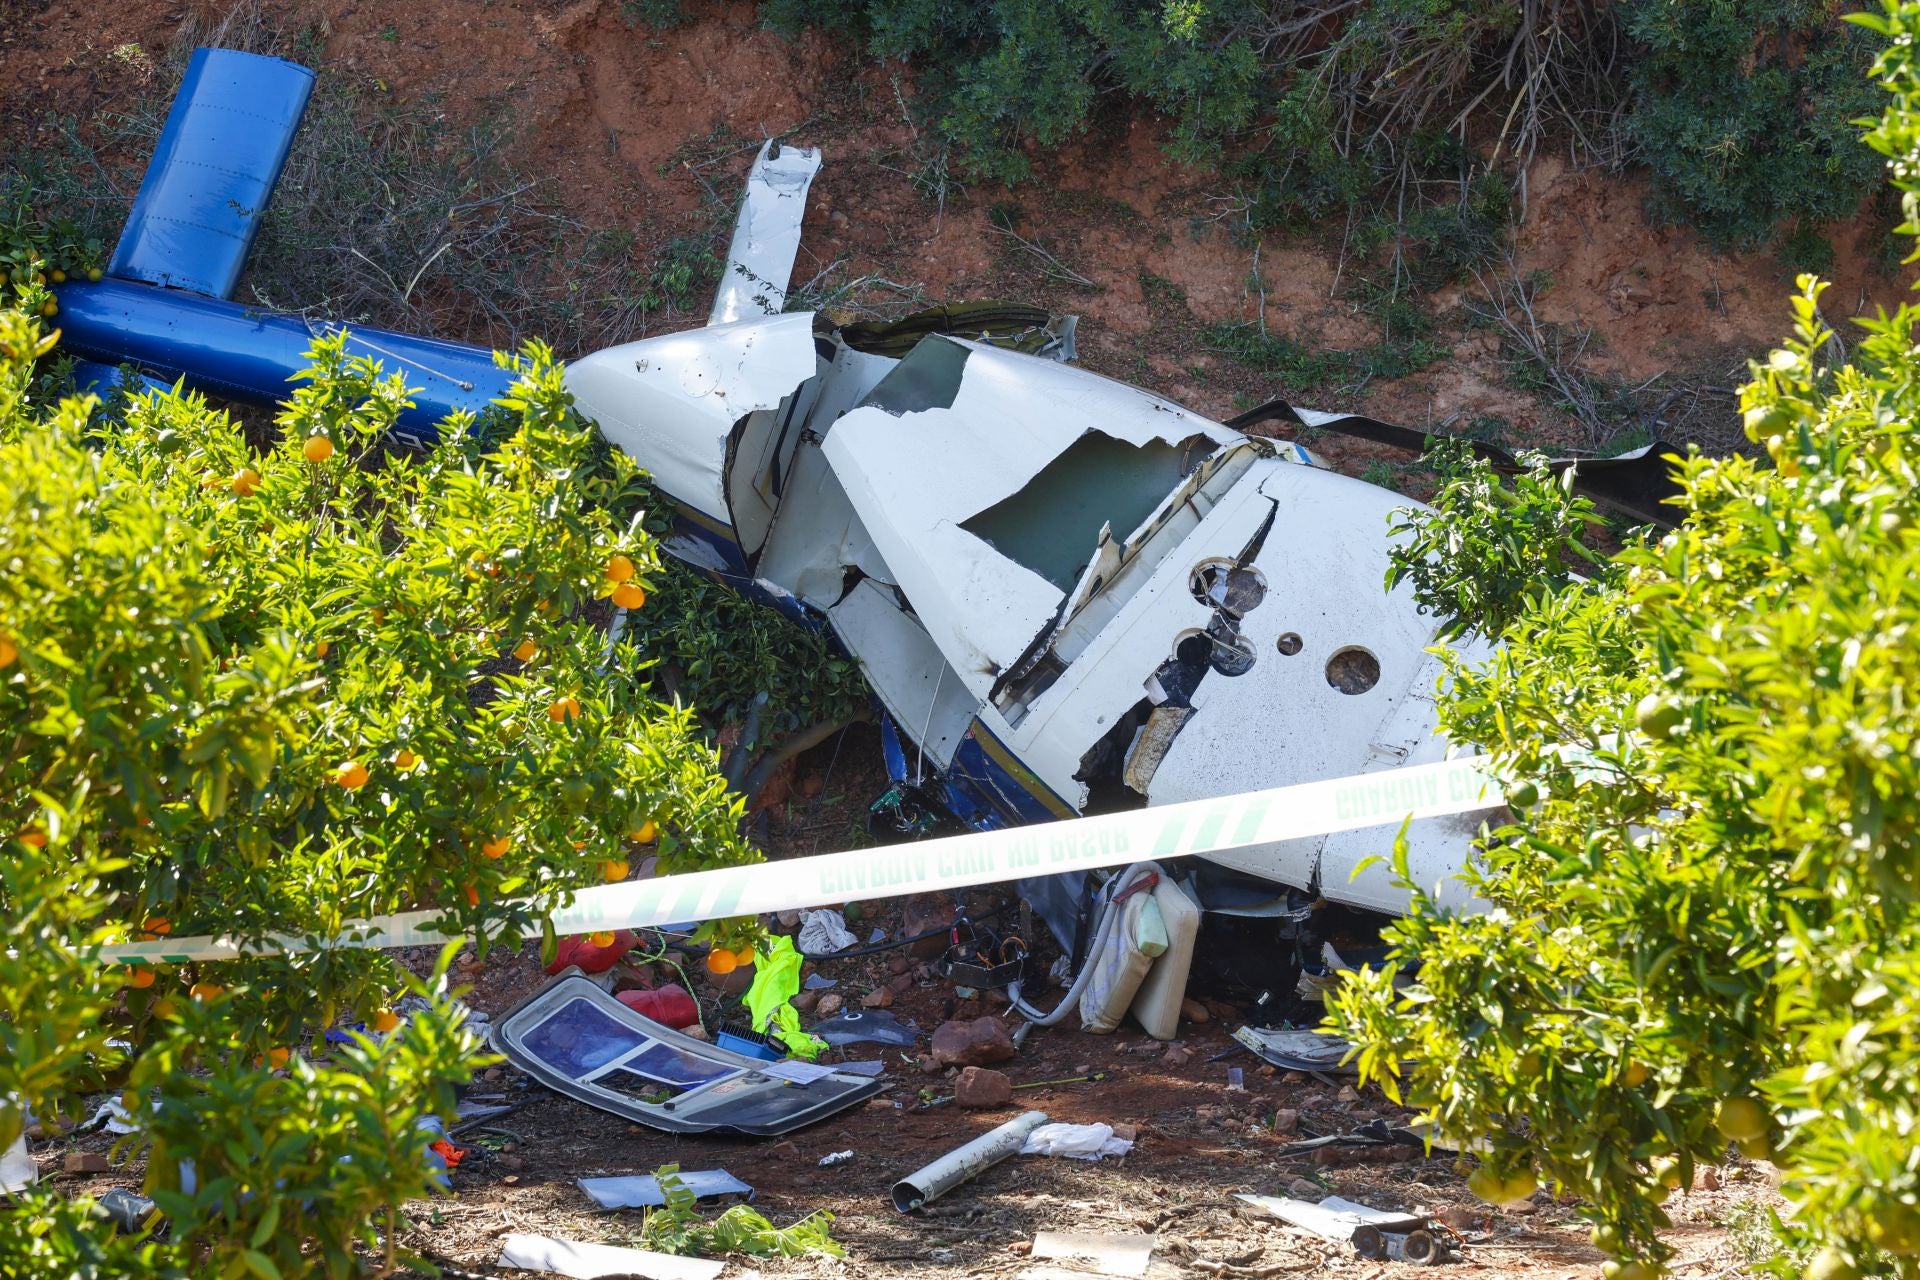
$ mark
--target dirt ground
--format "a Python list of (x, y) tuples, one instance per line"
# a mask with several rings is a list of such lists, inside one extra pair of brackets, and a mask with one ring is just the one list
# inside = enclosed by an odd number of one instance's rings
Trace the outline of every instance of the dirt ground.
[[(656, 33), (628, 25), (616, 0), (293, 0), (269, 9), (292, 26), (317, 18), (324, 74), (353, 77), (396, 102), (433, 99), (459, 120), (505, 111), (518, 127), (517, 165), (554, 180), (552, 194), (583, 224), (630, 228), (645, 246), (677, 233), (699, 214), (706, 185), (735, 188), (753, 147), (773, 134), (825, 148), (795, 280), (860, 280), (935, 301), (1018, 296), (1079, 313), (1084, 363), (1225, 418), (1272, 390), (1203, 342), (1208, 325), (1258, 321), (1313, 348), (1353, 349), (1380, 340), (1378, 325), (1345, 290), (1364, 265), (1344, 258), (1338, 228), (1248, 242), (1229, 233), (1231, 203), (1210, 179), (1170, 164), (1153, 123), (1105, 120), (1056, 153), (1035, 157), (1039, 178), (1016, 191), (928, 185), (928, 144), (911, 121), (912, 77), (813, 35), (789, 40), (757, 26), (750, 4), (694, 4), (690, 24)], [(1591, 1275), (1600, 1260), (1570, 1208), (1543, 1192), (1519, 1213), (1475, 1207), (1453, 1159), (1409, 1153), (1339, 1167), (1281, 1154), (1274, 1114), (1297, 1111), (1302, 1135), (1338, 1132), (1396, 1109), (1305, 1076), (1262, 1072), (1248, 1055), (1214, 1062), (1242, 1014), (1217, 1005), (1174, 1054), (1135, 1031), (1097, 1037), (1066, 1029), (1036, 1033), (1007, 1069), (1018, 1084), (1105, 1071), (1103, 1082), (1027, 1090), (1018, 1100), (1062, 1120), (1135, 1124), (1140, 1142), (1125, 1159), (1095, 1164), (1027, 1157), (1005, 1163), (919, 1217), (895, 1214), (886, 1195), (895, 1178), (1014, 1114), (918, 1107), (920, 1090), (948, 1083), (896, 1058), (882, 1097), (776, 1144), (669, 1138), (500, 1076), (475, 1089), (531, 1099), (456, 1172), (454, 1195), (414, 1206), (409, 1243), (485, 1274), (505, 1232), (524, 1230), (620, 1244), (637, 1236), (636, 1215), (593, 1215), (572, 1179), (659, 1167), (726, 1168), (758, 1188), (758, 1206), (778, 1223), (827, 1209), (848, 1259), (753, 1262), (764, 1273), (853, 1276), (1018, 1274), (1035, 1265), (1020, 1251), (1038, 1230), (1153, 1232), (1158, 1240), (1152, 1274), (1381, 1276), (1401, 1269), (1235, 1209), (1231, 1192), (1284, 1193), (1299, 1179), (1382, 1208), (1448, 1210), (1471, 1242), (1455, 1267), (1498, 1278)], [(1684, 227), (1650, 225), (1641, 180), (1539, 160), (1527, 175), (1515, 270), (1551, 282), (1538, 297), (1541, 319), (1593, 331), (1585, 359), (1592, 371), (1630, 383), (1669, 373), (1727, 386), (1788, 327), (1788, 272), (1770, 254), (1718, 255)], [(193, 0), (0, 0), (0, 147), (32, 139), (54, 113), (85, 123), (152, 93), (153, 59), (189, 19), (208, 23), (226, 8)], [(1328, 390), (1321, 403), (1437, 428), (1497, 413), (1524, 442), (1589, 443), (1559, 407), (1518, 386), (1495, 340), (1459, 320), (1468, 291), (1457, 286), (1431, 299), (1453, 353), (1410, 378)], [(882, 781), (870, 739), (813, 752), (754, 827), (775, 857), (844, 847)], [(1706, 1188), (1673, 1202), (1675, 1270), (1687, 1280), (1719, 1280), (1743, 1267), (1724, 1223), (1741, 1208), (1778, 1200), (1760, 1167), (1735, 1160)], [(1867, 218), (1827, 230), (1838, 252), (1826, 310), (1833, 321), (1897, 304), (1903, 284), (1882, 266), (1877, 223)], [(467, 972), (477, 1007), (498, 1013), (541, 981), (533, 957), (496, 954)], [(898, 994), (894, 1009), (928, 1033), (958, 1005), (949, 984), (927, 979)], [(1020, 227), (1087, 283), (1065, 283), (988, 219), (994, 205), (1016, 206)], [(855, 997), (895, 977), (882, 958), (821, 967)], [(138, 1184), (137, 1168), (62, 1181), (76, 1189)], [(1351, 471), (1380, 456), (1368, 445), (1323, 447)], [(68, 1144), (48, 1143), (37, 1154), (55, 1168)], [(842, 1149), (854, 1159), (823, 1169), (819, 1157)], [(1234, 1065), (1245, 1070), (1244, 1092), (1226, 1088)], [(1718, 400), (1729, 441), (1734, 402)]]

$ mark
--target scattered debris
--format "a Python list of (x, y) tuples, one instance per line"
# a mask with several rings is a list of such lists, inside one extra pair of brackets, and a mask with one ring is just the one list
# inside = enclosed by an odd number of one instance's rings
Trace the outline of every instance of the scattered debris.
[(1124, 1156), (1132, 1150), (1134, 1143), (1131, 1139), (1118, 1137), (1113, 1126), (1103, 1123), (1080, 1124), (1050, 1123), (1040, 1127), (1029, 1134), (1020, 1154), (1054, 1156), (1094, 1161), (1109, 1156)]
[(857, 937), (847, 928), (842, 913), (832, 908), (801, 912), (802, 920), (798, 936), (799, 950), (808, 956), (825, 956), (857, 946)]
[(531, 1234), (515, 1233), (506, 1236), (496, 1267), (552, 1272), (580, 1280), (599, 1280), (603, 1277), (642, 1277), (646, 1280), (715, 1280), (725, 1268), (725, 1263), (598, 1244), (565, 1240)]
[(1405, 1233), (1386, 1232), (1367, 1223), (1355, 1227), (1351, 1239), (1358, 1256), (1375, 1261), (1402, 1261), (1416, 1265), (1435, 1265), (1447, 1261), (1451, 1254), (1449, 1242), (1443, 1237), (1426, 1230), (1416, 1230)]
[(877, 1009), (891, 1006), (894, 1000), (894, 993), (890, 987), (884, 985), (870, 991), (862, 999), (863, 1006), (869, 1009)]
[(1236, 1199), (1269, 1215), (1330, 1240), (1350, 1242), (1357, 1227), (1369, 1226), (1384, 1232), (1405, 1233), (1425, 1228), (1426, 1220), (1420, 1216), (1379, 1210), (1335, 1196), (1326, 1198), (1317, 1203), (1293, 1198), (1238, 1194)]
[[(657, 1207), (667, 1203), (667, 1197), (654, 1174), (578, 1179), (577, 1184), (601, 1210)], [(698, 1199), (738, 1195), (750, 1202), (754, 1197), (754, 1189), (725, 1170), (679, 1172), (677, 1176), (680, 1183)]]
[(123, 1188), (112, 1188), (96, 1201), (96, 1209), (111, 1221), (120, 1233), (132, 1235), (156, 1225), (160, 1215), (155, 1201)]
[(757, 958), (754, 980), (743, 998), (751, 1017), (751, 1029), (778, 1041), (793, 1055), (810, 1060), (817, 1057), (827, 1044), (802, 1030), (798, 1011), (789, 1003), (801, 988), (800, 971), (805, 960), (786, 936), (774, 936)]
[(9, 1148), (0, 1157), (0, 1195), (11, 1195), (34, 1184), (38, 1177), (37, 1163), (32, 1159), (23, 1134), (17, 1136)]
[(656, 987), (623, 990), (615, 993), (615, 999), (643, 1016), (674, 1029), (683, 1029), (697, 1024), (700, 1020), (698, 1005), (691, 993), (678, 983), (666, 983)]
[(961, 1071), (955, 1081), (954, 1101), (960, 1107), (974, 1109), (992, 1109), (1009, 1105), (1013, 1096), (1013, 1087), (1010, 1079), (1003, 1073), (986, 1067), (968, 1066)]
[(832, 1167), (851, 1162), (855, 1154), (851, 1149), (834, 1152), (822, 1157), (818, 1162), (819, 1167)]
[(970, 1142), (946, 1154), (897, 1182), (892, 1189), (892, 1199), (896, 1209), (903, 1213), (911, 1212), (937, 1199), (955, 1187), (1019, 1152), (1028, 1136), (1050, 1118), (1043, 1112), (1029, 1111)]
[(1354, 1074), (1358, 1068), (1346, 1061), (1353, 1046), (1345, 1039), (1315, 1030), (1292, 1028), (1258, 1028), (1247, 1026), (1234, 1032), (1234, 1039), (1267, 1062), (1280, 1069), (1311, 1072), (1317, 1071)]
[(935, 1031), (931, 1041), (930, 1052), (935, 1062), (943, 1066), (983, 1066), (1012, 1059), (1016, 1052), (1011, 1034), (1004, 1020), (996, 1015), (987, 1015), (968, 1021), (951, 1021), (944, 1023)]
[(545, 967), (549, 976), (558, 975), (570, 967), (578, 967), (584, 974), (595, 975), (609, 971), (639, 945), (639, 935), (631, 930), (617, 930), (612, 933), (610, 942), (597, 944), (591, 940), (595, 935), (586, 934), (565, 936), (558, 940), (554, 960)]
[[(903, 1023), (893, 1013), (868, 1010), (848, 1010), (815, 1025), (812, 1033), (834, 1047), (866, 1042), (902, 1047), (911, 1047), (918, 1039), (917, 1029), (910, 1023)], [(822, 998), (819, 1008), (823, 1014), (828, 1012), (827, 1001), (839, 999), (831, 995)]]
[(576, 1100), (667, 1132), (778, 1136), (853, 1106), (880, 1091), (881, 1083), (859, 1076), (835, 1072), (803, 1084), (768, 1075), (765, 1062), (706, 1043), (635, 1013), (582, 976), (555, 979), (497, 1021), (490, 1044), (527, 1075)]
[[(1410, 1129), (1391, 1126), (1384, 1120), (1375, 1119), (1353, 1131), (1323, 1136), (1291, 1143), (1276, 1154), (1282, 1157), (1307, 1153), (1330, 1153), (1332, 1148), (1405, 1147), (1417, 1154), (1425, 1148), (1422, 1135)], [(1294, 1112), (1293, 1123), (1297, 1127), (1298, 1115)]]
[(1089, 1261), (1100, 1274), (1118, 1277), (1140, 1277), (1146, 1273), (1156, 1241), (1154, 1236), (1134, 1234), (1086, 1234), (1047, 1231), (1039, 1233), (1033, 1241), (1031, 1256), (1036, 1259), (1065, 1259)]

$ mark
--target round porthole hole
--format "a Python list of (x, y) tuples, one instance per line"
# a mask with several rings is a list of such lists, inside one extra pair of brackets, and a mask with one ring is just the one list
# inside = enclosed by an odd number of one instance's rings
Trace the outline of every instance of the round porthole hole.
[(1358, 695), (1368, 692), (1378, 683), (1381, 673), (1379, 661), (1370, 651), (1358, 646), (1350, 646), (1337, 651), (1329, 660), (1326, 667), (1326, 675), (1329, 685), (1343, 694)]
[(1303, 647), (1303, 641), (1298, 633), (1286, 632), (1279, 636), (1276, 643), (1277, 650), (1284, 656), (1295, 656), (1300, 653)]

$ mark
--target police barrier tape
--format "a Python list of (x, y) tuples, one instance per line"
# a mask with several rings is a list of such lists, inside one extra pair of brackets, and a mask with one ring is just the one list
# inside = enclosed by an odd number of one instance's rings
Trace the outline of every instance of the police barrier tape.
[[(561, 935), (653, 927), (919, 893), (1247, 847), (1494, 807), (1505, 793), (1484, 755), (1041, 825), (955, 835), (906, 844), (689, 873), (585, 889), (552, 915), (552, 927)], [(179, 963), (331, 948), (381, 948), (444, 943), (450, 934), (435, 927), (443, 913), (430, 909), (359, 921), (335, 939), (274, 935), (256, 943), (208, 935), (106, 946), (100, 957), (109, 962)]]

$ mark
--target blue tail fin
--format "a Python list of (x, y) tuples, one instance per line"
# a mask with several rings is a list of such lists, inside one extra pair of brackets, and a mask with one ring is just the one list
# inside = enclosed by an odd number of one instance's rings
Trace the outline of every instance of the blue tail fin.
[(314, 72), (288, 61), (230, 50), (203, 48), (195, 51), (165, 124), (139, 192), (108, 269), (111, 276), (182, 289), (221, 299), (230, 298), (298, 127), (314, 83)]

